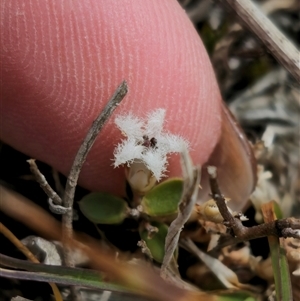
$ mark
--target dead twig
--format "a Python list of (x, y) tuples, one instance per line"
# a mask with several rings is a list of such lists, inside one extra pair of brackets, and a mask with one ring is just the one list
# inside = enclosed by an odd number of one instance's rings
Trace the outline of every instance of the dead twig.
[(34, 176), (36, 181), (40, 184), (40, 186), (50, 199), (57, 205), (62, 205), (62, 200), (58, 194), (54, 191), (48, 183), (45, 177), (39, 170), (35, 162), (35, 159), (30, 159), (26, 161), (29, 163), (30, 169), (30, 170)]
[(181, 231), (191, 214), (197, 199), (200, 179), (200, 168), (193, 166), (191, 160), (187, 150), (181, 154), (182, 166), (184, 178), (184, 183), (182, 195), (181, 200), (178, 207), (179, 209), (178, 216), (171, 224), (168, 231), (165, 242), (165, 254), (161, 268), (161, 273), (162, 277), (166, 278), (168, 274), (168, 268), (173, 256), (174, 252), (177, 247)]
[(270, 20), (262, 11), (258, 6), (254, 5), (251, 0), (225, 0), (226, 3), (236, 12), (239, 17), (248, 28), (250, 30), (258, 37), (271, 53), (293, 76), (300, 83), (300, 54), (296, 47), (288, 40)]
[[(118, 87), (109, 101), (98, 117), (94, 121), (87, 134), (76, 155), (67, 180), (64, 196), (62, 202), (58, 195), (53, 190), (47, 182), (44, 176), (39, 171), (33, 159), (29, 160), (30, 168), (43, 189), (49, 197), (49, 203), (51, 208), (58, 213), (63, 214), (62, 221), (62, 234), (63, 242), (67, 242), (72, 238), (73, 232), (72, 221), (73, 223), (73, 206), (75, 191), (80, 172), (89, 152), (102, 128), (113, 112), (128, 92), (128, 87), (126, 81), (123, 81)], [(63, 252), (64, 262), (66, 266), (73, 267), (74, 265), (69, 247), (66, 244)], [(71, 292), (73, 300), (81, 299), (75, 287), (71, 287)], [(58, 205), (53, 204), (53, 201), (57, 203)]]
[[(241, 220), (239, 219), (239, 215), (234, 217), (229, 211), (226, 204), (225, 199), (220, 190), (217, 180), (217, 172), (216, 167), (208, 166), (208, 171), (210, 179), (210, 185), (213, 199), (215, 200), (219, 210), (224, 220), (224, 224), (231, 230), (233, 235), (242, 240), (249, 240), (267, 236), (290, 237), (295, 237), (300, 238), (300, 220), (292, 217), (290, 218), (282, 219), (252, 227), (247, 227), (243, 226)], [(287, 232), (286, 229), (290, 229)]]
[[(68, 208), (72, 208), (74, 199), (75, 190), (80, 172), (89, 152), (95, 141), (100, 131), (103, 127), (105, 123), (119, 104), (123, 99), (127, 93), (128, 87), (126, 81), (123, 81), (117, 89), (103, 110), (97, 118), (93, 123), (87, 134), (76, 155), (67, 180), (63, 202), (64, 207)], [(69, 209), (63, 216), (62, 220), (63, 226), (63, 239), (70, 239), (72, 236), (72, 231), (73, 211)], [(65, 256), (65, 262), (67, 266), (73, 266), (72, 262), (69, 261), (68, 256)]]
[[(73, 229), (72, 225), (73, 221), (73, 206), (75, 191), (80, 172), (89, 152), (93, 145), (99, 133), (108, 119), (119, 104), (123, 99), (127, 93), (128, 89), (126, 81), (123, 81), (119, 86), (103, 110), (93, 123), (88, 132), (76, 155), (67, 180), (65, 191), (63, 199), (63, 207), (71, 209), (66, 211), (62, 218), (62, 232), (63, 242), (67, 241), (72, 238), (73, 233)], [(74, 266), (72, 258), (70, 249), (65, 245), (63, 252), (65, 265), (70, 267)], [(71, 293), (73, 300), (80, 300), (79, 293), (75, 287), (71, 287)]]
[(60, 197), (52, 188), (48, 183), (45, 177), (40, 171), (37, 166), (35, 162), (35, 159), (30, 159), (26, 161), (29, 163), (30, 169), (35, 178), (35, 180), (39, 183), (41, 188), (42, 188), (49, 198), (48, 197), (48, 202), (50, 211), (56, 214), (64, 214), (68, 211), (73, 209), (71, 208), (67, 208), (61, 205), (62, 204), (62, 200)]

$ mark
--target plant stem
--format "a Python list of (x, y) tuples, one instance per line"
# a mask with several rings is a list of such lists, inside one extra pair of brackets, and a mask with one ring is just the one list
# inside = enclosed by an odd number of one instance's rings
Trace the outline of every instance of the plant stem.
[(239, 18), (243, 21), (244, 25), (256, 35), (267, 48), (272, 55), (288, 70), (297, 81), (299, 84), (300, 80), (300, 53), (297, 49), (285, 36), (270, 20), (262, 11), (259, 7), (254, 4), (251, 0), (224, 0), (237, 14)]
[(213, 199), (215, 200), (219, 210), (224, 220), (224, 224), (232, 231), (233, 236), (236, 236), (238, 239), (247, 240), (268, 236), (287, 237), (291, 237), (300, 238), (299, 230), (300, 228), (300, 220), (295, 218), (290, 218), (282, 219), (267, 223), (251, 227), (245, 227), (242, 223), (238, 216), (232, 216), (228, 209), (226, 205), (225, 199), (220, 190), (217, 180), (217, 168), (209, 165), (208, 169), (210, 185)]
[[(89, 152), (93, 145), (99, 133), (108, 119), (119, 104), (123, 99), (127, 93), (128, 87), (126, 81), (123, 81), (119, 86), (103, 110), (97, 118), (93, 123), (88, 132), (76, 155), (67, 180), (63, 202), (64, 207), (73, 209), (73, 205), (75, 190), (80, 172)], [(62, 220), (63, 226), (63, 240), (69, 240), (72, 236), (72, 232), (73, 210), (68, 210), (63, 216)], [(68, 252), (67, 249), (64, 255), (65, 264), (68, 266), (74, 266), (71, 260), (71, 256), (68, 256)]]

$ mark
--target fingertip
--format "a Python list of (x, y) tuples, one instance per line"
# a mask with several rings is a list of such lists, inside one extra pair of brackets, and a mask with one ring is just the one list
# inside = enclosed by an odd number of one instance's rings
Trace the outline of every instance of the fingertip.
[[(29, 0), (25, 5), (22, 1), (4, 2), (3, 39), (6, 49), (2, 54), (3, 70), (2, 119), (4, 124), (0, 137), (9, 144), (27, 154), (51, 165), (63, 173), (68, 174), (76, 153), (92, 122), (101, 111), (120, 82), (124, 79), (128, 81), (129, 92), (114, 114), (119, 114), (131, 111), (141, 118), (157, 107), (166, 109), (166, 130), (184, 136), (191, 144), (191, 154), (195, 163), (201, 165), (207, 160), (218, 140), (220, 135), (221, 112), (220, 105), (221, 98), (210, 62), (200, 38), (180, 6), (176, 1), (146, 1), (125, 0), (121, 4), (117, 1), (100, 0), (79, 1), (71, 7), (64, 1), (56, 0), (47, 1)], [(114, 124), (114, 116), (112, 116), (98, 137), (85, 163), (80, 178), (80, 184), (91, 190), (98, 190), (124, 194), (125, 189), (124, 172), (122, 168), (113, 169), (112, 164), (114, 148), (121, 138), (121, 134)], [(169, 175), (180, 175), (181, 169), (177, 155), (171, 157), (169, 167)]]

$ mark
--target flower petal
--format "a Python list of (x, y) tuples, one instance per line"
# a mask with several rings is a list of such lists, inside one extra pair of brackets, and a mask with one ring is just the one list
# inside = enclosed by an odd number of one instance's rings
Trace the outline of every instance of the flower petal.
[(171, 153), (181, 152), (185, 149), (189, 149), (189, 144), (186, 140), (179, 136), (167, 133), (157, 137), (157, 147), (160, 151), (162, 153), (166, 153), (164, 154)]
[(167, 156), (161, 156), (161, 154), (154, 149), (152, 150), (148, 149), (148, 151), (142, 154), (142, 159), (145, 164), (148, 168), (153, 174), (157, 181), (159, 181), (164, 175), (166, 171), (167, 161)]
[(132, 115), (133, 114), (129, 114), (127, 115), (120, 115), (115, 118), (115, 122), (118, 127), (121, 131), (124, 134), (130, 139), (141, 139), (143, 135), (143, 131), (144, 124), (143, 120), (142, 120), (137, 117)]
[(137, 145), (134, 139), (126, 139), (128, 140), (123, 140), (121, 143), (116, 146), (114, 154), (114, 167), (127, 163), (127, 165), (128, 165), (133, 162), (134, 159), (141, 159), (142, 152), (144, 151), (145, 147), (141, 145)]
[(151, 139), (152, 137), (156, 138), (156, 136), (160, 134), (162, 132), (165, 115), (166, 112), (165, 109), (156, 109), (148, 114), (147, 117), (147, 121), (145, 127), (145, 134)]

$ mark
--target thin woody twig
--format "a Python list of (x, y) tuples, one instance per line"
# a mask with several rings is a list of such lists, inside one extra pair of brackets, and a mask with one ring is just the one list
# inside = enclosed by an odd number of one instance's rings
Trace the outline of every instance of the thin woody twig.
[[(78, 178), (82, 167), (90, 150), (94, 143), (100, 131), (103, 127), (105, 123), (119, 104), (123, 99), (127, 93), (128, 87), (126, 81), (123, 81), (119, 86), (103, 110), (97, 118), (93, 123), (87, 134), (76, 155), (67, 180), (64, 197), (63, 198), (63, 205), (67, 208), (72, 208), (73, 204), (74, 196)], [(62, 222), (63, 224), (63, 239), (69, 240), (72, 236), (72, 232), (73, 210), (69, 210), (63, 216)], [(73, 264), (70, 256), (67, 255), (69, 251), (66, 251), (64, 255), (65, 263), (68, 266), (73, 266)]]
[(226, 3), (236, 12), (238, 16), (248, 28), (250, 30), (258, 37), (271, 53), (293, 76), (300, 83), (300, 54), (296, 47), (288, 40), (270, 20), (262, 11), (259, 7), (254, 4), (251, 0), (225, 0)]
[[(281, 234), (282, 232), (282, 237), (286, 238), (289, 237), (296, 238), (300, 239), (300, 231), (299, 229), (285, 228), (284, 227), (290, 223), (295, 228), (299, 228), (300, 226), (300, 221), (294, 218), (288, 218), (290, 219), (286, 219), (280, 220), (278, 222), (278, 227), (282, 229)], [(216, 246), (208, 252), (213, 254), (219, 251), (223, 248), (230, 245), (235, 245), (244, 241), (245, 239), (242, 237), (233, 237), (232, 235), (228, 234), (221, 234), (221, 235)], [(249, 239), (249, 240), (259, 238), (258, 236), (254, 237)]]
[(51, 200), (57, 205), (62, 205), (62, 200), (59, 196), (51, 187), (48, 183), (45, 177), (39, 170), (35, 162), (35, 159), (30, 159), (26, 161), (29, 163), (30, 169), (30, 170), (34, 176), (36, 181), (40, 184), (40, 186)]
[[(40, 186), (43, 190), (48, 196), (48, 202), (50, 211), (56, 214), (60, 214), (61, 215), (66, 213), (67, 211), (73, 209), (71, 208), (67, 208), (59, 204), (62, 204), (62, 200), (60, 197), (52, 188), (48, 183), (45, 177), (40, 171), (37, 166), (35, 162), (35, 159), (30, 159), (26, 161), (30, 164), (30, 169), (35, 179), (40, 185)], [(53, 172), (53, 177), (58, 176), (58, 173)], [(58, 179), (53, 179), (57, 182)], [(59, 186), (59, 190), (61, 190)], [(74, 211), (73, 214), (74, 216)], [(74, 218), (75, 219), (76, 215)]]
[[(80, 172), (88, 154), (94, 143), (99, 133), (108, 119), (127, 93), (128, 89), (126, 81), (123, 81), (119, 86), (101, 113), (93, 123), (88, 132), (76, 155), (67, 180), (64, 196), (62, 201), (60, 198), (47, 182), (45, 178), (38, 169), (33, 159), (28, 160), (32, 172), (36, 178), (37, 181), (49, 197), (49, 205), (55, 213), (58, 208), (59, 213), (63, 214), (62, 221), (63, 226), (62, 229), (62, 235), (64, 243), (72, 238), (73, 230), (72, 226), (73, 216), (73, 205), (75, 190)], [(65, 265), (71, 267), (75, 266), (70, 255), (70, 249), (66, 246), (63, 251)], [(71, 287), (72, 300), (79, 300), (81, 299), (76, 287)], [(52, 203), (56, 203), (56, 205)]]
[[(73, 230), (72, 224), (73, 220), (73, 206), (75, 191), (80, 172), (89, 152), (93, 145), (99, 133), (108, 119), (119, 104), (123, 99), (127, 93), (128, 89), (126, 81), (123, 81), (118, 87), (114, 94), (100, 114), (94, 121), (87, 134), (76, 155), (67, 180), (65, 191), (63, 198), (63, 206), (66, 208), (71, 208), (71, 210), (67, 210), (62, 219), (63, 228), (62, 232), (63, 242), (72, 238)], [(66, 266), (73, 267), (74, 265), (72, 258), (74, 258), (70, 254), (70, 250), (66, 245), (63, 250), (63, 254), (64, 262)], [(80, 296), (79, 291), (76, 287), (71, 287), (70, 289), (71, 295), (72, 300), (81, 300)]]
[(72, 210), (72, 208), (67, 208), (63, 206), (54, 204), (52, 199), (50, 198), (49, 197), (48, 202), (50, 211), (56, 214), (62, 214), (60, 215), (67, 214), (65, 213), (69, 210)]
[(45, 177), (40, 171), (37, 166), (34, 159), (30, 159), (26, 161), (29, 163), (31, 172), (34, 176), (36, 181), (40, 184), (40, 186), (48, 196), (49, 197), (48, 202), (50, 211), (56, 214), (66, 214), (67, 211), (72, 210), (72, 208), (67, 208), (61, 205), (62, 204), (62, 200), (60, 197), (52, 188), (48, 183)]
[[(225, 199), (220, 190), (217, 180), (217, 172), (216, 167), (208, 166), (208, 171), (210, 179), (210, 185), (213, 199), (215, 200), (219, 210), (224, 220), (224, 224), (230, 229), (231, 229), (234, 235), (238, 239), (245, 240), (249, 240), (267, 236), (272, 236), (285, 237), (295, 237), (300, 238), (300, 231), (295, 231), (300, 229), (300, 220), (295, 218), (290, 218), (282, 219), (252, 227), (244, 227), (239, 217), (233, 217), (226, 206)], [(286, 229), (293, 229), (292, 230), (286, 231)]]

